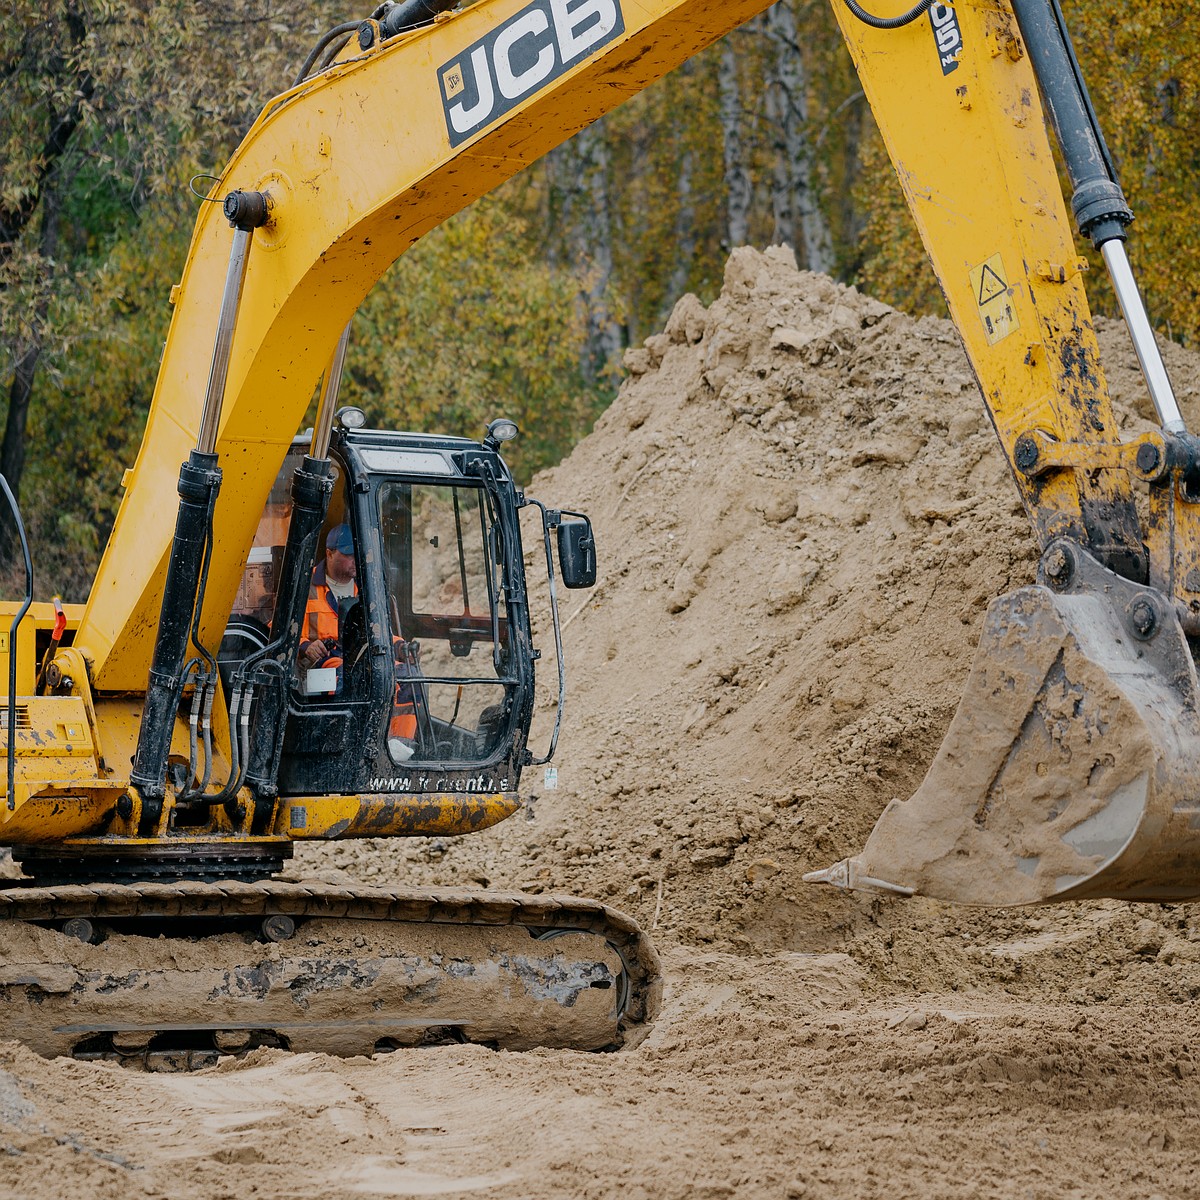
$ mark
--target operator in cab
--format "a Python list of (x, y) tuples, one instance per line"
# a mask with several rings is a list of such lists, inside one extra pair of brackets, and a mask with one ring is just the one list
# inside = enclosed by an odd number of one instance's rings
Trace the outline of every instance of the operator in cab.
[[(305, 611), (303, 635), (299, 650), (299, 663), (307, 672), (308, 693), (341, 693), (343, 684), (344, 636), (347, 616), (360, 599), (357, 583), (353, 536), (349, 524), (343, 523), (332, 528), (327, 536), (324, 560), (314, 569)], [(392, 710), (387, 731), (388, 749), (393, 761), (404, 762), (414, 755), (417, 732), (415, 681), (420, 672), (418, 647), (395, 634), (393, 638), (396, 683)]]
[(359, 599), (352, 532), (348, 524), (342, 523), (332, 528), (327, 536), (324, 561), (317, 564), (312, 577), (305, 612), (303, 634), (299, 651), (300, 664), (309, 670), (341, 668), (343, 659), (342, 632), (346, 615)]

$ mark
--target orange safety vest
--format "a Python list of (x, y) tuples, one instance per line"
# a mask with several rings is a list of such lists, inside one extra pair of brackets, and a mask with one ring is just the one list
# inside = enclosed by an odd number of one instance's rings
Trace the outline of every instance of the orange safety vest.
[[(301, 654), (311, 642), (319, 640), (338, 647), (338, 652), (329, 655), (317, 666), (326, 667), (339, 667), (343, 664), (340, 649), (340, 622), (338, 598), (333, 594), (326, 581), (324, 563), (315, 569), (306, 604), (304, 623), (304, 634), (300, 647)], [(357, 584), (354, 592), (357, 596)]]
[[(314, 572), (305, 611), (304, 626), (304, 638), (301, 643), (301, 652), (313, 641), (321, 640), (328, 645), (340, 643), (339, 601), (326, 583), (323, 563)], [(401, 672), (407, 674), (411, 669), (402, 655), (398, 654), (396, 687), (392, 713), (389, 723), (389, 736), (414, 740), (417, 734), (417, 722), (412, 685), (402, 681)], [(320, 665), (324, 667), (340, 667), (342, 663), (341, 653), (328, 656)], [(397, 639), (397, 650), (403, 643), (401, 639)]]
[(391, 718), (389, 725), (389, 736), (412, 740), (416, 738), (418, 727), (415, 709), (415, 696), (412, 683), (408, 682), (414, 670), (401, 650), (404, 644), (403, 639), (395, 638), (396, 658), (396, 687)]

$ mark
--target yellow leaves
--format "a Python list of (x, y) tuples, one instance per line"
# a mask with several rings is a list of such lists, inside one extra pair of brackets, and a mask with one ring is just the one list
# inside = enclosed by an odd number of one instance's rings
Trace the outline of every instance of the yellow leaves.
[[(1114, 0), (1064, 0), (1064, 11), (1089, 90), (1136, 221), (1130, 232), (1130, 248), (1153, 320), (1162, 332), (1191, 345), (1200, 340), (1200, 243), (1196, 198), (1200, 174), (1200, 54), (1200, 8), (1180, 0), (1148, 0), (1134, 7)], [(858, 194), (867, 218), (864, 238), (869, 248), (862, 271), (863, 286), (881, 298), (911, 311), (943, 312), (943, 306), (932, 273), (928, 269), (886, 157), (874, 135), (865, 156)], [(1081, 244), (1094, 262), (1086, 281), (1092, 306), (1099, 313), (1118, 315), (1108, 279), (1098, 256)]]
[[(1197, 241), (1197, 177), (1200, 173), (1200, 58), (1194, 49), (1200, 42), (1200, 11), (1181, 0), (1148, 0), (1133, 8), (1107, 0), (1098, 3), (1070, 0), (1064, 9), (1074, 32), (1078, 51), (1123, 187), (1137, 218), (1130, 232), (1130, 247), (1154, 321), (1172, 336), (1193, 343), (1200, 339), (1200, 258)], [(1088, 281), (1094, 305), (1102, 312), (1116, 313), (1101, 270)]]

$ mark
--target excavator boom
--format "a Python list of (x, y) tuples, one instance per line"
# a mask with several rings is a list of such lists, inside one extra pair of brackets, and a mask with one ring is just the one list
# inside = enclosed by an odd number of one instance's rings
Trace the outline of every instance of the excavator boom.
[[(269, 489), (344, 327), (381, 274), (423, 235), (768, 5), (770, 0), (659, 0), (634, 5), (620, 0), (484, 0), (464, 10), (368, 47), (273, 99), (220, 174), (213, 200), (237, 188), (268, 195), (269, 221), (254, 233), (215, 449), (225, 475), (214, 521), (223, 534), (213, 549), (201, 636), (219, 642)], [(174, 492), (177, 468), (197, 441), (229, 254), (229, 227), (218, 202), (201, 205), (182, 280), (172, 291), (173, 315), (143, 441), (76, 638), (92, 658), (92, 686), (101, 691), (142, 691), (146, 683), (166, 575), (176, 514), (162, 500)]]

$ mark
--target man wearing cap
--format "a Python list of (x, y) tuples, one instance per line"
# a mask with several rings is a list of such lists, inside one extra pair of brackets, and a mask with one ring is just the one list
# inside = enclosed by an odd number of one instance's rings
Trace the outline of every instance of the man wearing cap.
[(342, 523), (331, 529), (326, 539), (325, 560), (314, 569), (306, 606), (303, 633), (299, 654), (301, 664), (308, 669), (320, 667), (342, 667), (341, 629), (346, 614), (358, 599), (353, 539), (349, 524)]

